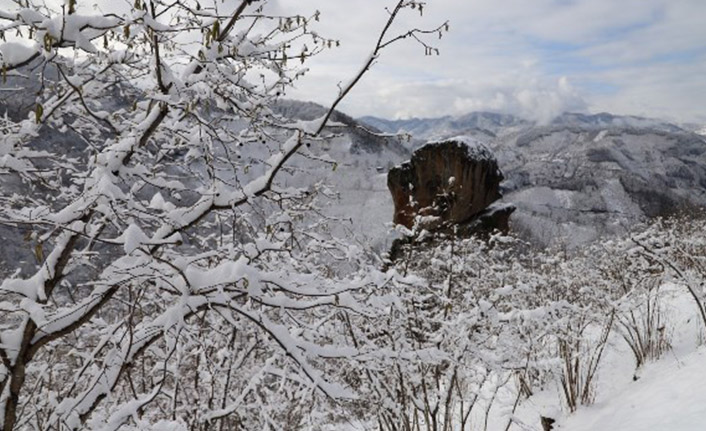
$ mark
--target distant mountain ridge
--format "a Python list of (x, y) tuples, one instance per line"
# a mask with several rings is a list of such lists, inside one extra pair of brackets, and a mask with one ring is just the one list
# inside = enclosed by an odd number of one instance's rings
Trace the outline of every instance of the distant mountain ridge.
[(469, 131), (474, 132), (482, 132), (490, 136), (495, 136), (498, 131), (514, 127), (549, 126), (591, 128), (606, 128), (619, 127), (626, 128), (660, 130), (668, 132), (682, 132), (687, 130), (677, 125), (654, 119), (636, 116), (621, 116), (603, 112), (595, 114), (571, 113), (564, 113), (556, 117), (548, 124), (542, 125), (513, 115), (480, 111), (457, 116), (446, 116), (435, 118), (416, 118), (396, 120), (389, 120), (372, 116), (365, 116), (358, 118), (360, 122), (374, 127), (386, 133), (408, 133), (419, 139), (431, 139), (447, 137), (453, 134), (462, 134)]
[(418, 139), (430, 140), (436, 138), (452, 135), (482, 135), (494, 137), (498, 130), (510, 127), (522, 126), (530, 124), (530, 122), (511, 115), (486, 112), (475, 112), (456, 117), (448, 116), (436, 118), (416, 118), (400, 120), (387, 120), (370, 116), (361, 117), (357, 120), (387, 133), (407, 133)]

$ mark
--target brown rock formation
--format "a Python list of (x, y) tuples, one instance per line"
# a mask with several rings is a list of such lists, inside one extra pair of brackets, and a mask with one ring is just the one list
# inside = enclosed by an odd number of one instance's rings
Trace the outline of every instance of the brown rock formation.
[(467, 138), (455, 138), (450, 140), (428, 143), (413, 153), (411, 160), (390, 170), (388, 177), (388, 187), (392, 194), (395, 207), (394, 222), (410, 228), (419, 227), (432, 231), (436, 231), (455, 225), (465, 226), (464, 231), (479, 228), (486, 230), (498, 229), (507, 230), (508, 219), (514, 208), (510, 206), (487, 208), (495, 201), (500, 198), (499, 185), (503, 178), (492, 152), (481, 143)]

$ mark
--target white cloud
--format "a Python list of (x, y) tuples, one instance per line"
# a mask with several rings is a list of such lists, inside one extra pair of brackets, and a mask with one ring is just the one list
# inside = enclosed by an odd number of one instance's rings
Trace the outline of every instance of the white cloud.
[(623, 68), (602, 73), (601, 78), (606, 82), (610, 82), (618, 89), (615, 95), (593, 95), (590, 103), (603, 107), (608, 111), (623, 114), (630, 114), (657, 117), (675, 121), (692, 121), (706, 124), (706, 111), (703, 104), (706, 99), (706, 86), (703, 81), (706, 74), (706, 54), (688, 65), (662, 64), (648, 66)]
[[(482, 0), (437, 0), (428, 2), (423, 19), (412, 13), (404, 16), (397, 29), (435, 25), (449, 18), (452, 31), (440, 41), (435, 41), (442, 55), (427, 57), (419, 46), (406, 40), (388, 50), (341, 107), (354, 115), (370, 114), (393, 117), (457, 114), (472, 110), (487, 110), (509, 112), (542, 120), (563, 110), (612, 111), (627, 114), (669, 117), (680, 120), (701, 121), (706, 83), (704, 76), (706, 0)], [(307, 82), (303, 82), (293, 96), (325, 103), (331, 102), (337, 91), (337, 83), (348, 80), (367, 56), (387, 15), (382, 7), (393, 5), (394, 1), (360, 0), (344, 2), (305, 0), (294, 2), (279, 0), (270, 5), (284, 11), (290, 9), (323, 11), (320, 33), (342, 41), (342, 47), (322, 55), (311, 63), (312, 72)]]

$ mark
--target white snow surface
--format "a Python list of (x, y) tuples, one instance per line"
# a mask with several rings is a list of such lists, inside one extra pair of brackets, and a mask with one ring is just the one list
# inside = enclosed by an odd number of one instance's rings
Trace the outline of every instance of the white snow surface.
[(607, 430), (636, 431), (701, 431), (706, 429), (706, 349), (700, 349), (680, 358), (668, 354), (666, 358), (656, 363), (648, 364), (637, 381), (631, 382), (603, 399), (596, 405), (580, 410), (560, 424), (559, 430), (584, 431)]
[(27, 60), (37, 53), (39, 46), (35, 43), (30, 45), (25, 43), (13, 41), (0, 44), (0, 64), (5, 64), (12, 65), (21, 63)]
[(468, 156), (475, 160), (496, 160), (494, 153), (482, 142), (470, 136), (456, 136), (451, 138), (431, 141), (427, 144), (439, 144), (445, 142), (455, 142), (463, 145), (466, 147)]
[[(550, 415), (558, 420), (554, 425), (554, 431), (703, 431), (706, 427), (706, 346), (698, 343), (698, 332), (703, 331), (696, 307), (683, 286), (669, 285), (663, 287), (668, 320), (673, 326), (672, 349), (664, 354), (659, 360), (648, 363), (636, 371), (632, 353), (618, 334), (614, 332), (606, 349), (598, 374), (596, 399), (593, 405), (580, 407), (573, 415), (561, 409), (558, 402), (558, 386), (536, 394), (521, 404), (515, 416), (521, 423), (528, 426), (527, 430), (541, 430), (540, 415)], [(502, 430), (507, 423), (501, 408), (495, 409), (490, 430)], [(516, 425), (509, 429), (523, 429)]]

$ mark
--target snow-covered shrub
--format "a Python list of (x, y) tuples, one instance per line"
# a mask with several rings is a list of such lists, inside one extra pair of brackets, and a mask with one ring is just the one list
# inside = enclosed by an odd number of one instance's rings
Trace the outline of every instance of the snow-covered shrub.
[[(485, 423), (493, 406), (499, 402), (514, 410), (521, 395), (527, 396), (536, 382), (544, 382), (552, 367), (548, 356), (544, 354), (548, 328), (568, 310), (566, 301), (554, 301), (550, 297), (541, 274), (535, 270), (534, 257), (522, 254), (523, 246), (518, 240), (509, 237), (495, 236), (486, 241), (475, 239), (437, 241), (407, 248), (401, 255), (406, 257), (396, 264), (399, 270), (421, 278), (408, 288), (403, 296), (407, 302), (407, 325), (410, 337), (417, 342), (418, 348), (435, 348), (447, 354), (440, 362), (419, 362), (400, 364), (396, 375), (387, 377), (396, 387), (395, 409), (387, 423), (394, 423), (395, 417), (411, 429), (443, 430), (458, 426), (469, 430), (472, 423)], [(522, 393), (514, 391), (516, 381), (523, 388)], [(390, 425), (384, 429), (397, 429)]]
[(423, 239), (420, 243), (406, 246), (396, 264), (397, 271), (419, 278), (409, 285), (402, 296), (407, 304), (407, 331), (419, 348), (435, 348), (447, 356), (440, 361), (399, 364), (395, 376), (386, 377), (396, 389), (395, 409), (385, 423), (404, 423), (412, 429), (445, 429), (449, 427), (471, 428), (471, 423), (482, 424), (493, 406), (512, 413), (522, 400), (541, 390), (556, 386), (562, 402), (570, 412), (593, 402), (597, 394), (596, 382), (604, 352), (616, 327), (634, 351), (638, 362), (656, 358), (669, 347), (669, 322), (664, 321), (658, 287), (668, 280), (653, 259), (640, 252), (631, 238), (616, 239), (574, 251), (536, 250), (511, 237), (495, 236), (487, 240), (471, 239)]
[[(556, 312), (537, 328), (544, 338), (537, 345), (535, 354), (551, 365), (545, 376), (558, 382), (566, 406), (572, 411), (580, 404), (590, 404), (594, 397), (594, 381), (613, 322), (614, 316), (611, 303), (613, 293), (608, 285), (601, 279), (597, 266), (595, 250), (585, 249), (569, 254), (564, 250), (557, 252), (550, 250), (536, 253), (535, 259), (537, 263), (533, 269), (527, 268), (541, 286), (533, 300), (541, 304), (550, 304)], [(548, 382), (546, 378), (537, 382), (540, 387)]]
[(706, 226), (706, 216), (702, 209), (693, 214), (670, 218), (657, 220), (642, 231), (633, 235), (631, 239), (638, 249), (638, 253), (653, 261), (663, 269), (668, 279), (686, 288), (693, 299), (701, 320), (706, 331), (706, 237), (703, 233)]
[(616, 328), (633, 353), (637, 369), (647, 361), (657, 359), (670, 348), (670, 329), (665, 315), (661, 287), (665, 282), (664, 267), (640, 251), (630, 239), (615, 241), (607, 241), (602, 244), (599, 265), (602, 276), (607, 283), (622, 294), (614, 303), (616, 310)]
[(277, 429), (314, 423), (336, 401), (356, 395), (357, 388), (346, 380), (345, 363), (384, 355), (384, 347), (365, 338), (351, 339), (344, 323), (356, 316), (376, 322), (388, 308), (387, 278), (371, 266), (360, 249), (331, 237), (316, 210), (317, 186), (307, 170), (297, 187), (288, 187), (281, 177), (299, 172), (292, 164), (302, 154), (329, 167), (335, 163), (318, 145), (332, 137), (325, 127), (334, 110), (388, 46), (411, 35), (428, 49), (423, 37), (441, 35), (446, 27), (393, 34), (395, 18), (407, 11), (422, 12), (420, 1), (393, 1), (371, 54), (320, 116), (307, 122), (279, 116), (274, 107), (292, 86), (307, 75), (310, 57), (339, 44), (316, 33), (317, 11), (283, 17), (268, 1), (185, 1), (83, 2), (8, 2), (0, 12), (0, 63), (3, 85), (29, 86), (30, 111), (17, 107), (0, 121), (0, 224), (26, 240), (25, 265), (0, 268), (0, 410), (3, 430), (152, 429)]

